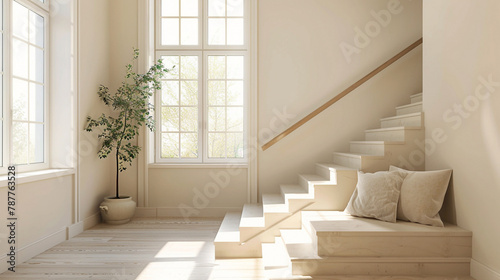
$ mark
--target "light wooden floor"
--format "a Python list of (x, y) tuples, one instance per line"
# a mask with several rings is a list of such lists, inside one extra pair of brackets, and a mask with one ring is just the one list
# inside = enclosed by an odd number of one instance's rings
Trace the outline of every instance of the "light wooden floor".
[[(114, 226), (101, 224), (39, 255), (25, 263), (18, 266), (16, 273), (6, 272), (0, 275), (0, 279), (10, 279), (14, 280), (53, 279), (75, 280), (86, 279), (109, 280), (160, 280), (255, 279), (286, 279), (289, 275), (289, 269), (265, 269), (263, 259), (249, 259), (215, 260), (213, 242), (221, 221), (212, 219), (200, 219), (187, 222), (181, 219), (136, 219), (126, 225)], [(342, 276), (338, 277), (322, 277), (313, 279), (364, 280), (400, 279), (409, 280), (419, 279), (432, 280), (442, 280), (446, 278), (422, 277), (391, 277)], [(312, 279), (307, 276), (299, 279)]]

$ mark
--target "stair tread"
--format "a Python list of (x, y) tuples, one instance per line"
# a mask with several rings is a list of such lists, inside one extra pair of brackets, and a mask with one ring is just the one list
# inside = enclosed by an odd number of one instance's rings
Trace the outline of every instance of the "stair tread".
[(281, 190), (283, 194), (308, 194), (308, 191), (301, 186), (297, 184), (282, 184), (284, 185), (280, 185)]
[(410, 96), (410, 98), (414, 98), (419, 97), (423, 95), (422, 91), (421, 93), (417, 93)]
[(397, 119), (402, 119), (410, 117), (420, 116), (424, 113), (422, 112), (418, 112), (416, 113), (412, 113), (400, 115), (388, 117), (380, 119), (380, 121), (385, 121)]
[(376, 145), (403, 145), (407, 142), (401, 141), (365, 141), (361, 140), (359, 141), (350, 141), (351, 144), (359, 144)]
[(421, 263), (457, 263), (455, 262), (470, 263), (471, 258), (465, 257), (323, 257), (316, 255), (311, 255), (309, 256), (304, 256), (300, 258), (295, 258), (291, 257), (292, 262), (296, 261), (307, 260), (313, 260), (321, 262), (334, 263), (414, 263), (412, 262)]
[(396, 110), (408, 108), (413, 107), (419, 106), (423, 104), (423, 102), (421, 101), (419, 102), (417, 102), (404, 105), (396, 107)]
[(382, 158), (385, 156), (369, 154), (357, 153), (338, 152), (334, 152), (334, 155), (338, 155), (348, 157), (361, 159), (362, 157), (377, 158)]
[(445, 227), (434, 227), (410, 222), (398, 221), (395, 223), (390, 223), (372, 219), (361, 218), (352, 216), (343, 212), (335, 211), (309, 211), (303, 214), (303, 220), (309, 221), (314, 228), (318, 236), (328, 234), (333, 232), (337, 235), (348, 236), (472, 236), (471, 232), (463, 229), (455, 225), (445, 224)]
[(290, 229), (286, 230), (280, 230), (281, 234), (281, 236), (285, 244), (312, 244), (312, 240), (308, 233), (304, 230), (300, 229)]
[(285, 202), (283, 196), (280, 194), (263, 194), (262, 196), (263, 210), (264, 213), (288, 213), (288, 206)]
[(264, 227), (265, 225), (265, 221), (263, 213), (263, 208), (261, 204), (245, 204), (241, 215), (240, 227)]
[(333, 163), (317, 163), (315, 164), (326, 168), (330, 169), (341, 170), (358, 170), (353, 168), (340, 165)]
[(223, 220), (215, 238), (214, 242), (240, 242), (240, 235), (239, 228), (241, 217), (241, 212), (227, 212)]
[(418, 127), (414, 126), (400, 126), (398, 127), (378, 128), (374, 129), (368, 129), (364, 131), (367, 132), (382, 132), (386, 131), (403, 130), (419, 130), (423, 128), (419, 126)]

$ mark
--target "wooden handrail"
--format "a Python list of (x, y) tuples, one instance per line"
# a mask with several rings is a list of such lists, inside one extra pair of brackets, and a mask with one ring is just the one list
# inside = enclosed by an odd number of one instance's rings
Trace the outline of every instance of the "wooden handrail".
[(354, 90), (376, 75), (396, 61), (408, 53), (421, 44), (424, 40), (421, 38), (415, 42), (387, 61), (365, 76), (334, 97), (318, 108), (300, 120), (284, 131), (262, 146), (262, 150), (264, 151), (281, 140), (301, 126), (341, 99)]

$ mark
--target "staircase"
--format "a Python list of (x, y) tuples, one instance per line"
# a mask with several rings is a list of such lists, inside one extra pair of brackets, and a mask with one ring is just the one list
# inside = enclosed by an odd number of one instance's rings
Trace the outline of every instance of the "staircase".
[[(419, 151), (416, 141), (424, 141), (422, 103), (422, 93), (410, 96), (411, 104), (396, 107), (396, 116), (380, 119), (380, 128), (365, 130), (365, 141), (351, 141), (349, 152), (334, 152), (332, 163), (316, 163), (316, 174), (299, 174), (297, 184), (280, 186), (281, 194), (262, 194), (262, 204), (245, 204), (242, 211), (227, 213), (214, 241), (216, 258), (259, 258), (263, 256), (263, 245), (277, 242), (282, 243), (285, 252), (280, 256), (289, 256), (285, 263), (291, 262), (293, 275), (319, 275), (439, 275), (469, 275), (471, 233), (452, 226), (437, 229), (432, 227), (400, 222), (393, 224), (367, 219), (355, 218), (336, 211), (344, 211), (357, 182), (357, 170), (372, 172), (388, 169), (390, 165), (401, 165), (401, 159), (408, 159), (415, 151)], [(424, 160), (414, 160), (412, 168), (416, 170), (424, 170)]]

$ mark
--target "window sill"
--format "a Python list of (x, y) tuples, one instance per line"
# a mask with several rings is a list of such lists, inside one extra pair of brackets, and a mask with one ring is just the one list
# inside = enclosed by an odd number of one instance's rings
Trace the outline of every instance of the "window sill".
[(183, 169), (181, 168), (188, 169), (219, 169), (240, 168), (248, 168), (248, 164), (244, 163), (224, 164), (180, 164), (158, 163), (153, 163), (155, 164), (150, 164), (149, 163), (148, 168), (153, 169), (161, 169), (174, 168)]
[[(45, 170), (16, 173), (16, 185), (34, 182), (49, 179), (70, 175), (75, 173), (75, 169), (43, 169)], [(0, 188), (7, 187), (8, 179), (8, 175), (2, 175), (0, 178)]]

